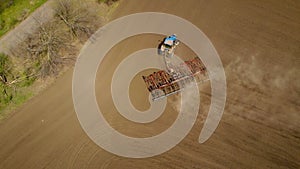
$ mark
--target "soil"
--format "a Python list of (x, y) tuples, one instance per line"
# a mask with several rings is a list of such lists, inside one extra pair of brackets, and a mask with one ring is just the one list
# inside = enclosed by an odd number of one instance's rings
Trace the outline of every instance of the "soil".
[[(141, 159), (133, 159), (116, 156), (102, 149), (92, 142), (82, 129), (77, 119), (72, 100), (72, 68), (68, 71), (55, 82), (52, 86), (29, 101), (10, 117), (0, 124), (0, 168), (6, 169), (25, 168), (70, 168), (74, 169), (93, 168), (200, 168), (300, 168), (300, 85), (299, 75), (300, 69), (300, 5), (299, 1), (288, 0), (284, 1), (256, 0), (213, 0), (209, 1), (195, 0), (130, 0), (121, 2), (112, 18), (116, 18), (133, 13), (151, 11), (170, 13), (177, 15), (190, 21), (203, 31), (212, 42), (218, 52), (223, 63), (227, 79), (227, 99), (225, 111), (221, 121), (215, 132), (209, 140), (203, 144), (198, 144), (198, 137), (204, 122), (210, 103), (210, 87), (209, 83), (200, 86), (200, 93), (201, 99), (199, 116), (191, 132), (179, 145), (165, 153), (151, 158)], [(111, 99), (109, 86), (113, 72), (118, 64), (129, 54), (140, 49), (155, 46), (160, 39), (160, 35), (147, 34), (129, 38), (115, 46), (107, 55), (98, 71), (96, 83), (96, 92), (98, 103), (106, 118), (113, 127), (125, 134), (138, 137), (146, 137), (157, 134), (169, 127), (176, 117), (177, 112), (171, 102), (175, 98), (169, 98), (165, 113), (158, 119), (152, 123), (142, 125), (133, 123), (120, 116), (114, 107)], [(147, 108), (146, 96), (142, 94), (144, 90), (136, 77), (131, 84), (131, 88), (136, 88), (136, 92), (131, 90), (130, 95), (135, 106), (141, 109)], [(188, 49), (182, 48), (179, 52), (192, 54)], [(141, 98), (139, 103), (134, 96)]]

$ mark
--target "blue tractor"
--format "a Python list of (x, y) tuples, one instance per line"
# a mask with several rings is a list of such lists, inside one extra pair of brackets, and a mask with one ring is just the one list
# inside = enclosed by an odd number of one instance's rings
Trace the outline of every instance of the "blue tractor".
[(169, 57), (173, 56), (176, 46), (179, 45), (179, 40), (177, 38), (176, 34), (172, 34), (174, 35), (171, 35), (165, 38), (161, 44), (160, 43), (158, 51), (160, 55), (163, 55)]

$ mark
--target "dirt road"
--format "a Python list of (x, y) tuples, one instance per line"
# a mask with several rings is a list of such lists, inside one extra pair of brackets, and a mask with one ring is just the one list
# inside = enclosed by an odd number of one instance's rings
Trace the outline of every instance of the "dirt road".
[(53, 18), (54, 12), (53, 10), (54, 2), (53, 0), (48, 0), (48, 1), (36, 10), (28, 17), (22, 22), (13, 29), (0, 38), (0, 52), (5, 53), (9, 55), (11, 55), (15, 54), (13, 50), (17, 44), (18, 44), (23, 40), (31, 33), (35, 31), (39, 25), (44, 23), (48, 21)]
[[(300, 168), (300, 113), (300, 82), (299, 78), (300, 66), (300, 2), (291, 0), (284, 1), (254, 0), (214, 0), (210, 1), (192, 0), (164, 0), (129, 0), (122, 1), (115, 14), (114, 18), (133, 13), (151, 11), (163, 12), (175, 14), (190, 21), (198, 27), (209, 37), (219, 54), (223, 63), (227, 79), (227, 102), (223, 117), (217, 129), (211, 138), (203, 144), (199, 144), (197, 140), (207, 113), (210, 102), (210, 88), (208, 83), (201, 87), (201, 93), (200, 114), (191, 132), (181, 143), (171, 150), (161, 155), (145, 159), (132, 159), (119, 157), (111, 154), (100, 148), (92, 142), (82, 130), (73, 107), (72, 96), (72, 70), (69, 71), (48, 89), (27, 103), (9, 118), (0, 124), (0, 168), (8, 169), (21, 168), (73, 168), (179, 168)], [(119, 115), (114, 106), (109, 92), (112, 74), (118, 64), (129, 54), (140, 49), (156, 46), (161, 36), (148, 34), (137, 36), (124, 40), (113, 48), (107, 55), (98, 71), (96, 83), (96, 92), (99, 106), (103, 111), (104, 116), (115, 129), (130, 136), (146, 137), (160, 133), (173, 123), (177, 113), (175, 108), (170, 105), (162, 116), (152, 123), (143, 125), (130, 122)], [(131, 84), (130, 93), (134, 105), (143, 111), (149, 106), (143, 94), (145, 89), (141, 87), (140, 78), (136, 77)], [(193, 54), (189, 49), (183, 48), (178, 51), (178, 55)]]

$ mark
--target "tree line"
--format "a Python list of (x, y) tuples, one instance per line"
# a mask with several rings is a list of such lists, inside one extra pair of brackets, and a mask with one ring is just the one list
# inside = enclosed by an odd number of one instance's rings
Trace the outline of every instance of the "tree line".
[(73, 61), (79, 49), (78, 44), (81, 44), (87, 40), (96, 30), (101, 25), (100, 16), (92, 9), (95, 9), (92, 4), (84, 0), (57, 0), (54, 7), (54, 16), (51, 20), (42, 23), (37, 20), (36, 21), (39, 25), (37, 30), (33, 33), (29, 34), (25, 40), (24, 40), (11, 50), (12, 50), (15, 56), (8, 56), (4, 54), (0, 54), (0, 90), (1, 94), (0, 101), (0, 109), (10, 102), (16, 94), (19, 88), (30, 85), (38, 78), (44, 78), (48, 76), (56, 75), (62, 67), (62, 66), (71, 61)]

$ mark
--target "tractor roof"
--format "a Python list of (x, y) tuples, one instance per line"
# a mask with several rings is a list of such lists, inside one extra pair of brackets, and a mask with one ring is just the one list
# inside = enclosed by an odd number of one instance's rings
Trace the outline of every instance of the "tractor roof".
[(174, 43), (177, 39), (178, 38), (174, 35), (172, 35), (168, 37), (164, 40), (164, 44), (166, 44), (172, 46), (174, 45)]

